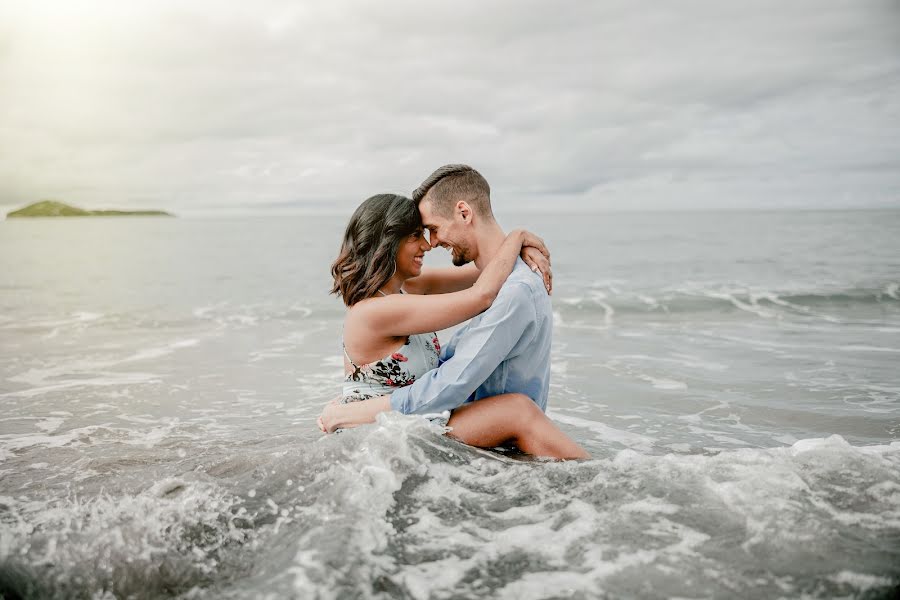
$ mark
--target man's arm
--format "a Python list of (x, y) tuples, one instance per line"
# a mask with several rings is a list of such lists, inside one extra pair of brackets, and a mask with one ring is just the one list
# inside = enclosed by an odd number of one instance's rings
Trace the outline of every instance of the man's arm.
[(454, 354), (436, 369), (430, 371), (412, 385), (395, 391), (391, 396), (391, 407), (395, 410), (407, 414), (437, 413), (456, 408), (464, 404), (471, 395), (511, 353), (520, 342), (528, 329), (537, 319), (530, 289), (524, 283), (514, 283), (503, 288), (492, 306), (482, 314), (478, 323), (465, 331), (456, 344)]

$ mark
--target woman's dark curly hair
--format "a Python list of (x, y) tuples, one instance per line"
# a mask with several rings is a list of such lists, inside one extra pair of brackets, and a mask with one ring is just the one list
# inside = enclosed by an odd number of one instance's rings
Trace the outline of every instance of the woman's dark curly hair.
[(422, 222), (416, 203), (406, 197), (393, 194), (380, 194), (368, 198), (356, 209), (347, 225), (339, 255), (331, 267), (334, 282), (331, 293), (340, 295), (345, 304), (349, 307), (364, 299), (372, 297), (396, 272), (396, 255), (401, 242), (409, 236), (422, 228)]

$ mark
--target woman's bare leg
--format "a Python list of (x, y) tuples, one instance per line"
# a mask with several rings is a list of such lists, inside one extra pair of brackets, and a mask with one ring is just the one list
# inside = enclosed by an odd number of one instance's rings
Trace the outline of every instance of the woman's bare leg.
[(589, 458), (589, 454), (557, 427), (528, 396), (520, 394), (504, 394), (476, 401), (454, 410), (449, 421), (452, 430), (449, 435), (469, 445), (486, 448), (492, 448), (507, 442), (514, 442), (519, 449), (531, 455), (564, 459)]

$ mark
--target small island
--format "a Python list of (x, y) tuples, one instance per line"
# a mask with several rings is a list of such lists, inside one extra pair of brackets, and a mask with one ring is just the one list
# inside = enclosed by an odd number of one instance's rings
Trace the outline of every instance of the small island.
[(68, 205), (61, 202), (50, 200), (44, 200), (6, 214), (7, 218), (50, 217), (74, 217), (97, 216), (161, 216), (172, 217), (173, 215), (164, 211), (156, 210), (125, 211), (117, 210), (86, 210)]

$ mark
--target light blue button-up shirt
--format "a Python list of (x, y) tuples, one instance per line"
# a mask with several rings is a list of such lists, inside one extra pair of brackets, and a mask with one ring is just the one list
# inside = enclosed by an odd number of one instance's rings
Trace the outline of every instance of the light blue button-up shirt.
[(454, 409), (468, 402), (505, 393), (518, 392), (531, 397), (542, 410), (546, 410), (550, 375), (550, 353), (553, 321), (551, 303), (541, 276), (534, 274), (520, 258), (490, 308), (474, 318), (456, 333), (442, 349), (439, 367), (428, 372), (411, 385), (394, 391), (390, 397), (393, 410), (408, 414), (436, 413)]

